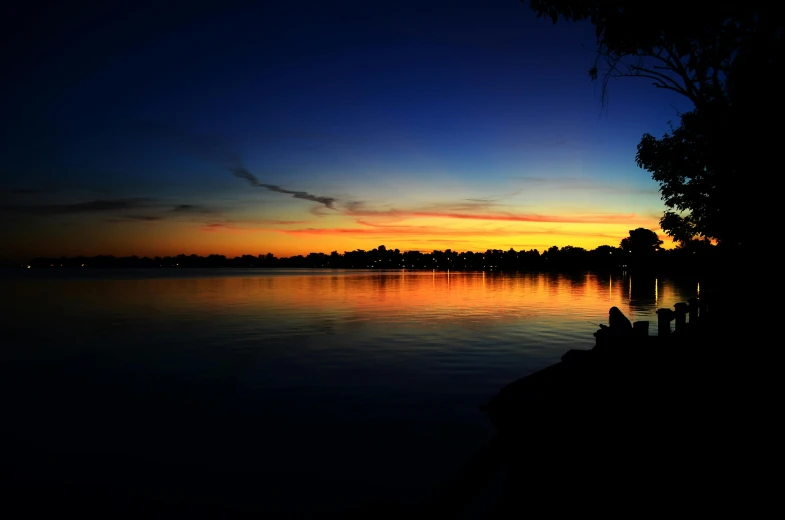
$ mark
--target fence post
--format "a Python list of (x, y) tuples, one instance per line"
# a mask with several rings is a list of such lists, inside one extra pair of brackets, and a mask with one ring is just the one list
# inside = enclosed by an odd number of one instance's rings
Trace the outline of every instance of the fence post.
[(638, 336), (648, 336), (649, 322), (647, 321), (637, 321), (633, 323), (633, 335)]
[(670, 323), (674, 318), (674, 313), (671, 309), (667, 308), (661, 308), (657, 310), (658, 322), (658, 336), (663, 337), (670, 335), (671, 332)]
[(685, 328), (686, 320), (688, 309), (688, 304), (684, 302), (679, 302), (674, 305), (675, 313), (675, 328), (674, 326), (676, 332), (684, 332)]
[(691, 325), (695, 324), (699, 314), (699, 308), (698, 304), (699, 302), (698, 298), (694, 297), (688, 299), (689, 311), (689, 322)]
[(699, 302), (699, 315), (702, 319), (706, 318), (708, 310), (708, 301), (706, 297), (702, 296), (698, 298)]

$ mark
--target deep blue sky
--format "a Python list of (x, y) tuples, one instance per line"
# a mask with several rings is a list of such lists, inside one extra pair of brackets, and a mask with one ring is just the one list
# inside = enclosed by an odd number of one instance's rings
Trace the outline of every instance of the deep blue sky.
[[(288, 254), (375, 247), (479, 249), (614, 244), (632, 227), (655, 227), (662, 210), (656, 183), (634, 165), (635, 147), (644, 131), (660, 136), (688, 105), (675, 94), (656, 90), (645, 79), (612, 82), (607, 112), (601, 109), (599, 88), (586, 74), (592, 63), (593, 28), (586, 24), (550, 23), (516, 0), (447, 2), (306, 2), (181, 4), (136, 2), (123, 6), (83, 3), (3, 12), (6, 41), (0, 56), (3, 69), (0, 171), (0, 207), (8, 226), (2, 237), (15, 254), (84, 254), (265, 253)], [(256, 186), (232, 174), (241, 167), (259, 181)]]

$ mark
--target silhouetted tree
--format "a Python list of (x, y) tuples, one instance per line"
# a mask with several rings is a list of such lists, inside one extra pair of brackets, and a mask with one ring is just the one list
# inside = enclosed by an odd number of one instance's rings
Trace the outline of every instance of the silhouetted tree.
[(663, 199), (668, 209), (661, 221), (661, 228), (677, 240), (689, 240), (695, 236), (715, 238), (722, 244), (740, 246), (744, 237), (752, 228), (756, 196), (750, 176), (761, 174), (777, 162), (778, 134), (759, 122), (764, 115), (770, 120), (780, 120), (785, 112), (778, 82), (770, 80), (771, 71), (780, 69), (785, 61), (785, 31), (781, 7), (776, 2), (725, 2), (703, 9), (683, 9), (683, 3), (670, 0), (655, 3), (635, 1), (531, 0), (529, 5), (539, 16), (576, 21), (587, 20), (594, 25), (597, 39), (596, 60), (588, 72), (592, 79), (602, 79), (602, 104), (607, 103), (607, 86), (611, 78), (636, 77), (649, 79), (655, 87), (677, 92), (693, 102), (694, 110), (680, 116), (680, 125), (660, 140), (646, 133), (638, 146), (637, 163), (659, 181)]
[(592, 79), (601, 78), (603, 89), (603, 102), (607, 101), (607, 85), (612, 78), (637, 77), (651, 80), (655, 87), (674, 91), (689, 98), (698, 109), (718, 99), (727, 97), (728, 73), (738, 62), (747, 60), (752, 53), (763, 51), (769, 46), (782, 44), (781, 8), (775, 3), (750, 1), (723, 2), (704, 9), (684, 9), (683, 1), (663, 0), (655, 3), (636, 0), (605, 1), (601, 0), (529, 0), (529, 4), (539, 17), (550, 17), (555, 24), (560, 18), (572, 21), (588, 20), (595, 28), (597, 48), (595, 61), (588, 73)]
[[(186, 268), (301, 268), (412, 269), (472, 271), (498, 271), (555, 270), (559, 271), (612, 270), (628, 270), (628, 261), (636, 267), (656, 268), (660, 270), (696, 270), (716, 261), (718, 247), (705, 240), (694, 239), (668, 251), (661, 249), (652, 255), (645, 253), (635, 256), (622, 249), (605, 245), (589, 251), (579, 247), (565, 246), (561, 248), (554, 246), (541, 254), (535, 249), (524, 251), (490, 249), (483, 252), (466, 251), (459, 253), (450, 249), (426, 253), (385, 249), (386, 256), (378, 263), (380, 249), (350, 251), (343, 254), (333, 251), (329, 254), (313, 252), (307, 255), (277, 258), (272, 254), (244, 255), (228, 258), (222, 255), (199, 256), (194, 254), (150, 258), (134, 256), (126, 257), (103, 256), (90, 257), (80, 256), (72, 258), (34, 258), (22, 264), (14, 264), (7, 267), (64, 268), (152, 268), (157, 269)], [(657, 244), (653, 239), (646, 240), (645, 236), (639, 242), (643, 244), (642, 251), (652, 251), (645, 244)], [(634, 230), (631, 235), (638, 236)]]
[(645, 228), (638, 228), (629, 231), (629, 237), (622, 239), (620, 245), (622, 249), (634, 255), (639, 255), (650, 254), (658, 250), (663, 242), (659, 238), (655, 232)]
[(660, 221), (660, 227), (677, 241), (687, 242), (697, 235), (725, 239), (732, 225), (723, 221), (724, 215), (732, 210), (724, 201), (728, 199), (721, 184), (723, 152), (715, 150), (711, 138), (712, 130), (704, 127), (710, 121), (694, 112), (682, 115), (682, 124), (659, 140), (646, 133), (639, 144), (636, 159), (638, 166), (652, 173), (653, 179), (660, 183), (662, 199), (668, 209)]
[(587, 259), (592, 268), (604, 270), (614, 269), (619, 267), (624, 264), (624, 252), (619, 248), (608, 245), (602, 245), (588, 252)]
[(622, 239), (619, 247), (624, 251), (624, 255), (629, 269), (642, 270), (649, 270), (655, 266), (655, 256), (660, 250), (662, 242), (654, 231), (644, 228), (639, 228), (629, 231), (629, 237)]

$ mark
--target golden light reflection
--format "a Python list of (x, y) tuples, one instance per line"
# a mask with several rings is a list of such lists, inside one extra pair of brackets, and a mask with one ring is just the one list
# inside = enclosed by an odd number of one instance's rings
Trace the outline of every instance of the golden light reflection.
[(9, 290), (17, 302), (8, 312), (40, 306), (51, 291), (68, 293), (71, 308), (81, 316), (89, 316), (95, 320), (108, 313), (138, 316), (157, 316), (161, 308), (180, 316), (190, 316), (200, 320), (236, 320), (249, 328), (265, 321), (327, 319), (351, 324), (370, 322), (381, 322), (392, 325), (410, 315), (436, 323), (443, 321), (480, 325), (487, 320), (532, 321), (560, 328), (604, 322), (610, 306), (619, 306), (631, 320), (656, 320), (654, 298), (659, 305), (669, 306), (684, 299), (669, 282), (656, 282), (651, 303), (633, 305), (627, 302), (623, 293), (612, 294), (612, 279), (591, 275), (578, 277), (553, 273), (487, 273), (391, 271), (359, 272), (324, 271), (320, 272), (269, 272), (259, 271), (230, 276), (138, 279), (134, 280), (83, 280), (76, 285), (63, 281), (47, 280), (46, 284), (27, 284)]
[(658, 279), (655, 279), (655, 288), (654, 292), (655, 298), (655, 304), (657, 303), (658, 299)]

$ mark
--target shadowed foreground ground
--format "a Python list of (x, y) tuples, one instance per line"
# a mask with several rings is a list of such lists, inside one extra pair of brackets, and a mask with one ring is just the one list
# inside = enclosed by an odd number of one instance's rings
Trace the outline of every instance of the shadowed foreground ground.
[(526, 514), (560, 515), (568, 513), (637, 516), (648, 514), (749, 514), (764, 511), (771, 485), (761, 469), (772, 459), (767, 425), (772, 423), (771, 393), (764, 364), (751, 357), (760, 352), (749, 329), (728, 327), (730, 315), (719, 313), (690, 335), (676, 335), (666, 343), (651, 337), (635, 342), (626, 339), (604, 349), (596, 347), (509, 385), (485, 408), (499, 433), (495, 441), (425, 508), (428, 513), (458, 519), (472, 495), (500, 466), (506, 474), (503, 495), (484, 513), (484, 518), (518, 518)]

